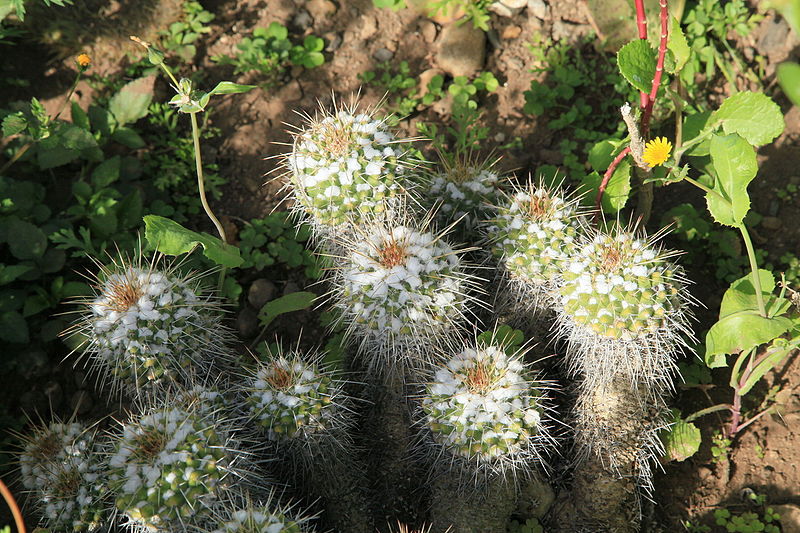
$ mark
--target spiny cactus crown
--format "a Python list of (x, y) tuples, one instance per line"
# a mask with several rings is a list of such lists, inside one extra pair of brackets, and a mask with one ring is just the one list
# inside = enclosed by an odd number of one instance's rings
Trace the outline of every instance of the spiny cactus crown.
[(563, 193), (529, 183), (526, 188), (516, 191), (504, 204), (497, 207), (496, 217), (486, 225), (492, 242), (492, 255), (502, 260), (502, 266), (512, 277), (522, 281), (537, 284), (551, 284), (558, 278), (568, 259), (575, 249), (575, 243), (581, 229), (581, 221), (576, 200), (565, 199)]
[(91, 303), (80, 327), (91, 338), (87, 351), (102, 363), (110, 367), (115, 384), (131, 390), (144, 386), (160, 386), (175, 380), (180, 374), (193, 365), (202, 364), (204, 355), (218, 351), (220, 342), (218, 337), (222, 327), (214, 313), (215, 307), (212, 302), (201, 299), (188, 280), (177, 277), (174, 273), (120, 263), (114, 265), (97, 288), (97, 296)]
[(27, 489), (34, 489), (47, 484), (51, 478), (51, 465), (60, 463), (68, 457), (82, 454), (90, 446), (90, 441), (83, 437), (86, 429), (81, 423), (69, 423), (53, 422), (48, 425), (34, 428), (32, 434), (24, 438), (24, 447), (19, 457), (22, 484)]
[(679, 268), (667, 260), (664, 255), (646, 241), (626, 231), (618, 231), (611, 234), (599, 233), (582, 245), (570, 260), (563, 274), (564, 283), (560, 290), (564, 312), (577, 323), (598, 335), (616, 339), (629, 340), (669, 329), (672, 324), (678, 324), (683, 313), (685, 297), (679, 294), (685, 286)]
[(455, 355), (441, 368), (437, 370), (433, 381), (427, 385), (422, 401), (422, 407), (435, 441), (444, 446), (454, 454), (483, 461), (510, 455), (538, 453), (533, 447), (544, 435), (542, 396), (535, 383), (526, 378), (526, 370), (519, 356), (508, 356), (502, 348), (495, 346), (480, 346), (476, 348), (467, 347)]
[(283, 511), (272, 510), (268, 506), (250, 507), (243, 509), (237, 509), (232, 512), (230, 518), (221, 523), (212, 533), (301, 533), (303, 530), (299, 524), (287, 517)]
[(446, 166), (443, 172), (433, 177), (430, 184), (428, 197), (432, 199), (438, 199), (442, 201), (437, 217), (448, 224), (463, 218), (460, 225), (468, 229), (474, 228), (481, 220), (485, 219), (489, 210), (489, 206), (495, 202), (498, 191), (499, 178), (497, 174), (484, 166), (470, 164), (466, 161), (459, 161)]
[(367, 353), (373, 351), (384, 355), (402, 352), (408, 348), (435, 345), (452, 335), (454, 325), (464, 314), (468, 298), (466, 294), (472, 283), (471, 277), (464, 273), (461, 259), (451, 246), (439, 236), (404, 225), (378, 224), (357, 242), (352, 243), (345, 265), (341, 268), (335, 303), (354, 332), (361, 337), (363, 352)]
[(154, 527), (160, 527), (206, 512), (224, 490), (223, 482), (232, 461), (224, 438), (215, 427), (214, 421), (202, 415), (201, 409), (188, 411), (179, 407), (157, 407), (123, 425), (122, 434), (117, 441), (108, 463), (110, 484), (117, 498), (116, 505), (132, 522)]
[(382, 212), (385, 207), (385, 200), (398, 194), (402, 189), (398, 181), (409, 165), (405, 153), (397, 144), (392, 133), (387, 130), (384, 122), (366, 113), (354, 114), (344, 109), (317, 120), (310, 120), (307, 128), (296, 136), (293, 151), (288, 157), (287, 164), (291, 172), (291, 182), (296, 200), (302, 210), (311, 215), (316, 223), (329, 227), (339, 226), (352, 218), (356, 224), (363, 215)]
[(339, 406), (335, 402), (342, 394), (341, 385), (333, 381), (329, 375), (323, 372), (314, 364), (305, 362), (298, 353), (290, 353), (286, 356), (280, 355), (265, 364), (260, 363), (257, 369), (247, 383), (244, 390), (250, 416), (262, 427), (266, 430), (270, 440), (279, 441), (287, 439), (307, 437), (315, 433), (328, 431), (334, 428), (340, 420)]

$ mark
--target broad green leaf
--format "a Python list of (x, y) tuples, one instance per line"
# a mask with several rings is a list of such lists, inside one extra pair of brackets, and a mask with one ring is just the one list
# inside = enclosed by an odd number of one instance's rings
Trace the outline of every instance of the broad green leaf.
[(92, 182), (97, 190), (103, 189), (112, 183), (119, 179), (120, 173), (121, 159), (119, 155), (116, 155), (106, 160), (95, 168), (91, 176)]
[(714, 356), (740, 353), (773, 340), (787, 331), (792, 327), (792, 320), (786, 317), (780, 317), (768, 318), (760, 316), (757, 311), (741, 311), (723, 318), (712, 326), (706, 337), (706, 363), (712, 368), (725, 365), (724, 360)]
[(231, 268), (238, 267), (243, 262), (238, 248), (229, 244), (224, 243), (219, 239), (206, 233), (200, 233), (192, 231), (169, 219), (155, 215), (148, 215), (144, 217), (145, 227), (145, 236), (150, 246), (162, 253), (169, 255), (178, 255), (191, 252), (198, 245), (202, 246), (204, 255), (219, 265)]
[[(627, 157), (617, 167), (608, 182), (602, 198), (602, 208), (605, 213), (616, 213), (624, 207), (628, 199), (631, 189), (630, 181), (631, 175), (631, 165)], [(594, 205), (595, 200), (603, 177), (598, 172), (594, 171), (584, 177), (580, 190), (583, 195), (582, 198), (583, 203), (587, 205)]]
[(112, 97), (109, 103), (109, 110), (113, 115), (120, 126), (134, 122), (148, 114), (148, 108), (151, 102), (153, 95), (153, 87), (156, 76), (147, 76), (130, 82), (121, 88), (119, 92)]
[(21, 264), (15, 265), (8, 265), (0, 264), (0, 285), (4, 285), (10, 283), (33, 268), (31, 265), (25, 265)]
[[(683, 133), (684, 144), (694, 139), (700, 134), (705, 132), (706, 128), (710, 126), (709, 121), (711, 114), (710, 110), (702, 112), (688, 115), (684, 120)], [(705, 156), (709, 154), (710, 138), (706, 139), (691, 147), (685, 153), (685, 155), (692, 156)]]
[(23, 260), (34, 259), (42, 257), (47, 247), (47, 239), (45, 234), (36, 226), (26, 221), (14, 217), (7, 221), (7, 238), (11, 254), (18, 259)]
[(276, 22), (272, 22), (263, 34), (268, 38), (271, 37), (280, 41), (288, 39), (288, 29), (280, 23)]
[(668, 51), (672, 53), (674, 63), (673, 67), (669, 72), (673, 74), (680, 72), (688, 60), (691, 54), (691, 50), (684, 35), (679, 22), (676, 18), (672, 17), (670, 31), (668, 39)]
[(764, 358), (751, 370), (748, 378), (739, 390), (739, 395), (746, 395), (758, 381), (769, 371), (781, 362), (785, 358), (797, 348), (797, 343), (788, 343), (783, 339), (779, 339), (774, 343), (768, 347)]
[(724, 198), (724, 200), (711, 193), (706, 194), (708, 208), (715, 220), (721, 224), (731, 226), (737, 226), (741, 224), (750, 207), (750, 200), (747, 191), (747, 187), (757, 173), (757, 166), (756, 155), (752, 146), (743, 138), (735, 134), (723, 136), (715, 135), (711, 138), (710, 153), (715, 177), (713, 190)]
[(735, 133), (747, 140), (751, 145), (761, 145), (769, 143), (783, 132), (784, 126), (784, 119), (779, 107), (768, 97), (762, 93), (743, 91), (731, 96), (724, 101), (718, 110), (713, 113), (712, 118), (713, 123), (721, 123), (724, 132), (728, 134)]
[(15, 135), (24, 131), (28, 125), (27, 120), (22, 112), (18, 112), (7, 115), (3, 120), (2, 125), (2, 133), (4, 137)]
[(605, 139), (594, 144), (590, 150), (588, 157), (589, 162), (593, 169), (600, 173), (604, 173), (624, 143), (624, 141), (613, 139)]
[(81, 107), (78, 103), (73, 101), (71, 105), (71, 109), (72, 123), (81, 128), (86, 130), (90, 130), (90, 123), (88, 115)]
[(263, 308), (259, 311), (259, 317), (262, 327), (266, 328), (274, 319), (283, 314), (301, 310), (308, 308), (313, 302), (318, 295), (310, 292), (303, 292), (301, 291), (288, 294), (266, 303)]
[[(722, 318), (735, 313), (746, 310), (757, 311), (758, 307), (756, 296), (756, 291), (753, 282), (752, 274), (748, 274), (733, 282), (724, 294), (720, 307), (720, 312), (719, 316)], [(775, 281), (774, 276), (770, 270), (759, 269), (758, 272), (763, 298), (770, 297), (775, 287)]]
[(324, 40), (314, 35), (309, 35), (304, 38), (303, 47), (310, 52), (321, 52), (324, 48)]
[(702, 441), (701, 433), (698, 427), (680, 417), (679, 412), (675, 412), (675, 422), (667, 429), (662, 431), (660, 435), (665, 451), (665, 456), (668, 460), (683, 461), (692, 456), (698, 451)]
[(145, 147), (145, 142), (137, 132), (131, 128), (127, 127), (121, 127), (112, 134), (112, 139), (129, 148), (136, 150)]
[(630, 42), (621, 48), (617, 54), (617, 61), (620, 72), (631, 85), (637, 89), (644, 92), (649, 93), (651, 88), (656, 69), (657, 58), (656, 51), (644, 40), (638, 39)]
[(32, 294), (27, 297), (23, 309), (22, 316), (26, 318), (37, 314), (50, 307), (50, 303), (46, 297), (42, 294)]
[(256, 87), (255, 85), (249, 85), (237, 84), (232, 82), (226, 81), (222, 81), (215, 86), (208, 94), (210, 95), (225, 94), (234, 94), (247, 92)]
[(29, 342), (29, 336), (27, 323), (20, 313), (13, 311), (8, 311), (0, 314), (0, 339), (7, 342), (24, 344)]
[(800, 64), (789, 62), (778, 64), (777, 71), (777, 78), (780, 85), (785, 94), (792, 102), (795, 106), (800, 106)]

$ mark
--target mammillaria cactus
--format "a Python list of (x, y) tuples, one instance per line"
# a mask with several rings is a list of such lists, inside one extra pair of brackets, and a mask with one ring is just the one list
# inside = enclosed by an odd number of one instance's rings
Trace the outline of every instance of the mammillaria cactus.
[(166, 400), (158, 405), (149, 408), (122, 425), (121, 432), (113, 441), (109, 459), (109, 483), (116, 499), (116, 507), (128, 520), (127, 526), (130, 530), (168, 528), (181, 524), (195, 523), (221, 502), (231, 498), (232, 491), (231, 484), (247, 481), (249, 473), (241, 470), (242, 454), (229, 438), (223, 421), (207, 414), (208, 410), (190, 406), (172, 405)]
[(208, 368), (225, 357), (226, 328), (221, 324), (219, 308), (213, 299), (201, 294), (197, 276), (181, 276), (173, 267), (157, 268), (157, 261), (145, 266), (139, 258), (134, 262), (115, 260), (108, 266), (102, 266), (97, 278), (94, 298), (81, 302), (81, 317), (72, 330), (73, 334), (84, 335), (87, 339), (84, 349), (94, 365), (109, 369), (113, 388), (132, 392), (141, 387), (156, 388), (183, 381), (186, 375)]
[(498, 174), (491, 169), (491, 163), (481, 163), (465, 156), (455, 156), (454, 161), (443, 160), (443, 170), (431, 177), (426, 198), (429, 202), (435, 200), (442, 202), (438, 207), (437, 218), (444, 226), (457, 222), (466, 232), (470, 231), (486, 218), (490, 211), (490, 205), (495, 203), (500, 192), (499, 186), (500, 180)]
[(317, 236), (329, 235), (346, 223), (362, 224), (365, 216), (372, 216), (391, 207), (393, 198), (405, 194), (410, 183), (402, 178), (420, 162), (412, 159), (402, 145), (388, 129), (384, 120), (376, 118), (374, 109), (357, 113), (357, 103), (348, 108), (336, 110), (332, 113), (323, 112), (315, 118), (308, 118), (306, 127), (295, 134), (293, 149), (287, 156), (286, 165), (289, 172), (289, 186), (295, 201), (294, 208), (308, 216)]
[(541, 463), (548, 447), (552, 444), (548, 429), (548, 415), (546, 411), (546, 383), (532, 379), (522, 360), (522, 353), (518, 351), (509, 356), (502, 346), (487, 345), (480, 340), (476, 347), (466, 346), (436, 371), (433, 380), (427, 384), (421, 402), (425, 425), (429, 428), (434, 442), (451, 454), (466, 460), (469, 469), (504, 473), (509, 469), (514, 474), (526, 475), (533, 466), (533, 462)]
[(109, 506), (106, 500), (107, 489), (104, 466), (95, 444), (95, 432), (77, 423), (62, 423), (57, 421), (48, 425), (34, 428), (32, 434), (25, 437), (24, 448), (19, 460), (23, 485), (30, 490), (34, 504), (40, 510), (43, 525), (56, 531), (71, 532), (93, 531), (103, 523)]
[(249, 502), (245, 506), (226, 509), (225, 515), (217, 520), (217, 524), (211, 533), (300, 533), (312, 531), (308, 528), (308, 518), (292, 516), (291, 509), (275, 502), (271, 493), (266, 504), (256, 504)]
[(525, 186), (509, 193), (504, 201), (495, 207), (495, 216), (484, 226), (491, 243), (491, 252), (499, 261), (500, 272), (504, 281), (502, 309), (518, 315), (525, 316), (536, 315), (553, 306), (555, 296), (554, 291), (560, 282), (563, 267), (576, 248), (576, 243), (581, 233), (584, 220), (579, 208), (577, 199), (567, 197), (563, 191), (529, 181)]
[(360, 340), (360, 351), (370, 369), (378, 372), (400, 368), (418, 369), (431, 361), (434, 347), (450, 345), (473, 299), (476, 279), (465, 271), (466, 267), (458, 251), (445, 241), (442, 234), (436, 234), (429, 230), (426, 222), (419, 224), (403, 217), (387, 216), (378, 218), (353, 240), (345, 244), (346, 253), (339, 264), (334, 285), (333, 301), (350, 333)]
[(626, 376), (632, 383), (645, 382), (650, 385), (669, 386), (675, 368), (674, 357), (685, 341), (682, 336), (690, 337), (688, 306), (691, 302), (681, 268), (669, 260), (675, 254), (661, 250), (653, 241), (638, 237), (629, 231), (614, 227), (608, 232), (598, 232), (586, 237), (566, 264), (563, 274), (564, 283), (560, 289), (561, 305), (559, 328), (568, 342), (568, 363), (574, 374), (581, 374), (590, 387), (609, 383), (618, 375)]

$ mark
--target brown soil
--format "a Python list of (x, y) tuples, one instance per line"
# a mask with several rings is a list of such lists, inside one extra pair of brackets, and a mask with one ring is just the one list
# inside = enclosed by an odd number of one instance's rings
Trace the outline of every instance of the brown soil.
[[(292, 21), (300, 9), (308, 11), (314, 23), (303, 31), (325, 37), (327, 43), (340, 36), (341, 44), (334, 52), (326, 52), (326, 64), (314, 70), (295, 69), (284, 85), (217, 100), (211, 122), (223, 132), (219, 145), (212, 147), (223, 175), (229, 180), (216, 212), (226, 217), (248, 219), (265, 215), (282, 202), (280, 157), (290, 139), (287, 128), (301, 124), (301, 115), (360, 91), (364, 104), (374, 105), (384, 96), (373, 87), (363, 87), (357, 75), (376, 68), (375, 52), (382, 48), (393, 52), (392, 64), (405, 59), (415, 74), (435, 67), (435, 46), (428, 19), (407, 8), (397, 12), (373, 7), (371, 0), (210, 0), (204, 6), (216, 14), (211, 33), (202, 39), (195, 68), (208, 72), (209, 83), (233, 78), (232, 69), (210, 62), (211, 55), (233, 54), (239, 38), (276, 20), (298, 33)], [(711, 435), (721, 427), (721, 419), (712, 414), (699, 421), (705, 441), (699, 453), (684, 462), (664, 464), (663, 471), (655, 475), (654, 505), (645, 504), (645, 521), (650, 531), (682, 532), (681, 520), (713, 524), (713, 510), (720, 506), (744, 508), (739, 495), (747, 487), (767, 496), (770, 504), (800, 504), (800, 358), (794, 353), (751, 394), (758, 404), (772, 385), (780, 385), (780, 414), (762, 417), (734, 440), (728, 460), (713, 462), (710, 447)], [(485, 100), (483, 122), (491, 128), (491, 139), (522, 138), (524, 149), (502, 152), (501, 167), (523, 177), (551, 158), (559, 142), (546, 127), (546, 121), (523, 114), (524, 94), (535, 75), (529, 72), (531, 57), (526, 45), (533, 32), (566, 32), (571, 40), (590, 31), (590, 21), (583, 3), (578, 0), (551, 1), (544, 19), (537, 19), (527, 8), (511, 19), (492, 14), (492, 34), (484, 67), (499, 79), (502, 86)], [(767, 91), (784, 107), (787, 130), (774, 144), (759, 150), (760, 174), (751, 189), (755, 210), (771, 218), (769, 227), (756, 228), (756, 245), (769, 251), (773, 259), (788, 251), (798, 253), (800, 197), (780, 202), (774, 192), (791, 182), (800, 184), (800, 109), (790, 107), (773, 82), (773, 65), (797, 52), (797, 39), (793, 34), (775, 43), (776, 19), (771, 14), (755, 34), (739, 44), (751, 57), (757, 53), (768, 58)], [(714, 403), (731, 401), (727, 369), (714, 371), (714, 385), (704, 389), (680, 389), (675, 402), (686, 414)], [(38, 76), (32, 90), (52, 105), (71, 81), (59, 62), (50, 67), (31, 70)], [(123, 64), (109, 51), (120, 45), (116, 38), (81, 43), (93, 49), (95, 73), (112, 74)], [(707, 310), (698, 313), (703, 328), (713, 321), (722, 291), (713, 280), (694, 279)], [(408, 135), (415, 133), (413, 125), (418, 120), (440, 122), (446, 118), (444, 107), (434, 106), (400, 124)], [(661, 192), (665, 204), (672, 205), (698, 197), (679, 184)], [(293, 331), (303, 325), (291, 320), (286, 329)], [(232, 80), (245, 83), (257, 80), (246, 76)]]

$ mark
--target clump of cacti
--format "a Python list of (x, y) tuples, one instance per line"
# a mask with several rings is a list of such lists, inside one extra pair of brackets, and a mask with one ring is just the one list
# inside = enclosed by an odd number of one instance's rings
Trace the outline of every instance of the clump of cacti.
[(343, 228), (364, 223), (365, 219), (393, 208), (394, 202), (398, 197), (406, 195), (413, 182), (404, 178), (419, 164), (389, 129), (384, 119), (378, 118), (374, 110), (357, 111), (357, 103), (331, 113), (322, 112), (314, 118), (308, 117), (305, 127), (295, 133), (292, 153), (287, 155), (285, 164), (289, 175), (288, 185), (294, 200), (294, 209), (301, 212), (310, 223), (316, 235), (320, 237), (335, 235)]
[(265, 504), (258, 504), (248, 501), (245, 505), (226, 508), (222, 516), (216, 519), (211, 533), (298, 533), (309, 532), (308, 523), (309, 517), (296, 517), (291, 508), (279, 504), (271, 492)]
[(84, 354), (90, 358), (90, 363), (104, 371), (103, 378), (110, 378), (114, 389), (135, 393), (140, 388), (161, 389), (186, 381), (188, 373), (198, 373), (223, 360), (227, 354), (224, 346), (227, 338), (226, 328), (222, 325), (219, 306), (213, 298), (202, 293), (197, 276), (179, 274), (175, 267), (158, 268), (158, 260), (148, 265), (139, 261), (115, 260), (110, 265), (102, 266), (97, 278), (94, 297), (80, 302), (80, 318), (71, 332), (85, 337)]
[(560, 284), (564, 266), (576, 249), (585, 221), (576, 198), (571, 198), (562, 190), (529, 181), (526, 185), (516, 188), (494, 207), (494, 215), (484, 226), (492, 254), (497, 259), (503, 286), (499, 307), (505, 312), (531, 320), (555, 307), (555, 291)]
[(687, 284), (681, 268), (670, 260), (675, 254), (662, 250), (651, 240), (636, 236), (633, 232), (615, 226), (606, 232), (598, 231), (585, 237), (564, 266), (562, 275), (563, 281), (559, 289), (560, 302), (559, 331), (568, 342), (567, 356), (570, 369), (592, 387), (610, 383), (618, 375), (626, 376), (633, 384), (644, 382), (651, 386), (670, 387), (675, 369), (675, 356), (691, 333), (688, 325), (690, 297), (685, 289)]
[(427, 222), (419, 223), (407, 216), (378, 217), (369, 225), (364, 227), (355, 238), (345, 243), (345, 254), (339, 262), (333, 282), (333, 305), (339, 312), (350, 333), (360, 342), (360, 351), (370, 369), (379, 372), (400, 367), (419, 369), (432, 362), (436, 348), (452, 344), (474, 300), (475, 278), (466, 271), (467, 267), (460, 253), (444, 240), (444, 236), (431, 230)]
[(432, 381), (426, 385), (421, 404), (425, 424), (434, 442), (446, 452), (464, 460), (459, 463), (465, 465), (467, 470), (479, 473), (509, 472), (514, 475), (528, 475), (543, 459), (552, 443), (549, 431), (549, 416), (547, 410), (547, 383), (535, 378), (523, 362), (523, 351), (514, 350), (509, 354), (504, 346), (487, 344), (480, 340), (476, 345), (466, 346), (450, 358), (436, 371)]

